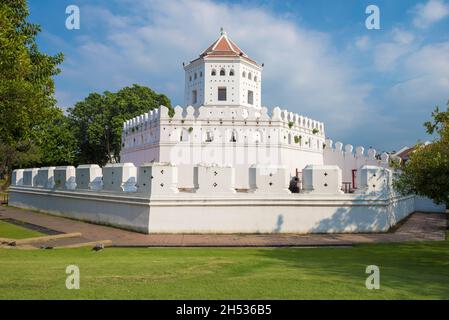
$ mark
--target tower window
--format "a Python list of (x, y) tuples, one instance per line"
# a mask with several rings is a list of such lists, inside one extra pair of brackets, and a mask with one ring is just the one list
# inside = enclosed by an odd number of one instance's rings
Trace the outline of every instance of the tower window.
[(231, 135), (230, 142), (237, 142), (237, 135), (235, 130), (233, 130)]
[(201, 78), (203, 74), (202, 71), (200, 71), (199, 75)]
[(253, 91), (249, 90), (248, 89), (247, 103), (251, 105), (253, 105)]
[(193, 90), (192, 93), (192, 104), (196, 104), (197, 102), (197, 90)]
[(230, 76), (234, 76), (234, 71), (232, 68), (229, 73)]
[(251, 80), (252, 80), (252, 74), (250, 73), (248, 73), (248, 79)]
[(247, 72), (243, 71), (242, 76), (244, 79), (246, 77), (246, 73)]
[(194, 79), (197, 79), (197, 73), (195, 71), (194, 75)]
[(216, 76), (216, 71), (214, 68), (211, 72), (212, 77), (213, 76)]
[(214, 138), (213, 135), (214, 134), (210, 131), (207, 131), (206, 134), (206, 138), (205, 142), (212, 142)]
[(254, 76), (254, 81), (257, 82), (257, 76)]
[(218, 90), (218, 101), (226, 101), (227, 99), (227, 94), (226, 87), (219, 87)]
[(225, 76), (225, 71), (226, 70), (222, 69), (220, 71), (220, 76)]

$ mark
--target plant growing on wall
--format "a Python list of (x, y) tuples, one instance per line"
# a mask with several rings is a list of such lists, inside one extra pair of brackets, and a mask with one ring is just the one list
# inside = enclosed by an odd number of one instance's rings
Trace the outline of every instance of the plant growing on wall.
[(193, 130), (193, 127), (189, 127), (188, 131), (190, 134)]
[(312, 131), (313, 134), (316, 134), (320, 131), (316, 128), (314, 128)]
[(293, 121), (289, 121), (288, 124), (289, 128), (291, 129), (293, 127), (294, 123)]
[(297, 135), (295, 136), (294, 137), (294, 141), (296, 144), (300, 144), (302, 137), (301, 135)]

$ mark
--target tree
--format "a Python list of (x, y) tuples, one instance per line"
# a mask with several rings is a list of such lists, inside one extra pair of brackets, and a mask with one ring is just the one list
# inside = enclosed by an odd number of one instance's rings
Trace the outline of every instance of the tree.
[(76, 140), (68, 118), (63, 113), (62, 109), (54, 107), (51, 111), (51, 118), (46, 122), (40, 126), (39, 131), (40, 134), (36, 140), (41, 156), (39, 160), (35, 165), (44, 166), (53, 166), (73, 164), (76, 160)]
[(91, 93), (82, 101), (76, 103), (74, 107), (68, 110), (71, 127), (74, 131), (77, 142), (77, 163), (93, 163), (101, 165), (110, 162), (118, 162), (121, 148), (121, 138), (124, 121), (159, 107), (161, 105), (167, 106), (173, 113), (170, 101), (165, 95), (156, 93), (150, 88), (134, 84), (132, 87), (126, 87), (113, 94), (107, 91), (102, 94), (96, 93)]
[(0, 173), (5, 175), (9, 180), (10, 173), (13, 168), (22, 166), (39, 161), (40, 156), (38, 138), (41, 134), (40, 129), (49, 119), (53, 113), (55, 104), (53, 76), (57, 75), (60, 71), (57, 67), (64, 59), (61, 53), (51, 56), (39, 52), (35, 39), (40, 30), (39, 25), (29, 23), (25, 20), (29, 14), (25, 0), (1, 0), (0, 5), (0, 148), (1, 152), (0, 161)]
[(427, 145), (421, 144), (417, 145), (416, 150), (411, 154), (409, 159), (402, 169), (394, 183), (397, 190), (404, 194), (415, 194), (431, 198), (438, 204), (444, 203), (449, 207), (449, 101), (447, 102), (448, 107), (446, 111), (440, 111), (438, 106), (432, 114), (433, 121), (427, 121), (424, 125), (428, 134), (437, 134), (437, 137), (433, 143)]

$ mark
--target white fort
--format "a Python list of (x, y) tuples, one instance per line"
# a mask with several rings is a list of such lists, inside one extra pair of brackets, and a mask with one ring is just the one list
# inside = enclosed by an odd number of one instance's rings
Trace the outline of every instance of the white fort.
[(258, 64), (246, 54), (222, 31), (220, 37), (197, 58), (184, 66), (185, 80), (184, 109), (177, 105), (173, 118), (169, 116), (167, 107), (162, 107), (126, 121), (123, 128), (123, 147), (121, 153), (121, 162), (129, 162), (139, 165), (148, 162), (168, 162), (181, 167), (180, 184), (185, 187), (191, 187), (187, 181), (192, 181), (193, 167), (198, 164), (211, 164), (234, 167), (238, 176), (244, 178), (237, 182), (237, 188), (248, 189), (248, 169), (253, 165), (285, 166), (293, 176), (308, 164), (323, 164), (323, 149), (325, 145), (324, 123), (275, 107), (270, 114), (267, 108), (262, 106), (261, 96), (262, 78), (262, 66)]
[(185, 107), (175, 106), (173, 115), (165, 105), (129, 120), (123, 124), (121, 163), (109, 164), (102, 168), (95, 164), (72, 166), (17, 169), (13, 172), (9, 203), (14, 206), (42, 211), (97, 223), (111, 225), (146, 233), (292, 233), (378, 232), (387, 230), (414, 211), (445, 211), (444, 206), (436, 206), (430, 200), (410, 195), (400, 195), (392, 188), (393, 170), (389, 165), (389, 155), (384, 153), (378, 157), (374, 149), (354, 148), (325, 138), (325, 128), (322, 122), (276, 107), (269, 111), (261, 102), (262, 66), (246, 55), (222, 30), (220, 37), (196, 59), (185, 65)]

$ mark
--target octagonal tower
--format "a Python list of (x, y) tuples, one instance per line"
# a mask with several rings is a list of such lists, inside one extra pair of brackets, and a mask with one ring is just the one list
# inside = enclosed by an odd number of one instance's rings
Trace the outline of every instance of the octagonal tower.
[(191, 105), (195, 107), (203, 106), (236, 106), (251, 107), (257, 109), (261, 109), (261, 85), (262, 67), (244, 53), (233, 41), (229, 39), (226, 33), (221, 29), (220, 37), (210, 46), (196, 59), (184, 66), (185, 74), (185, 95), (184, 102), (185, 106)]

